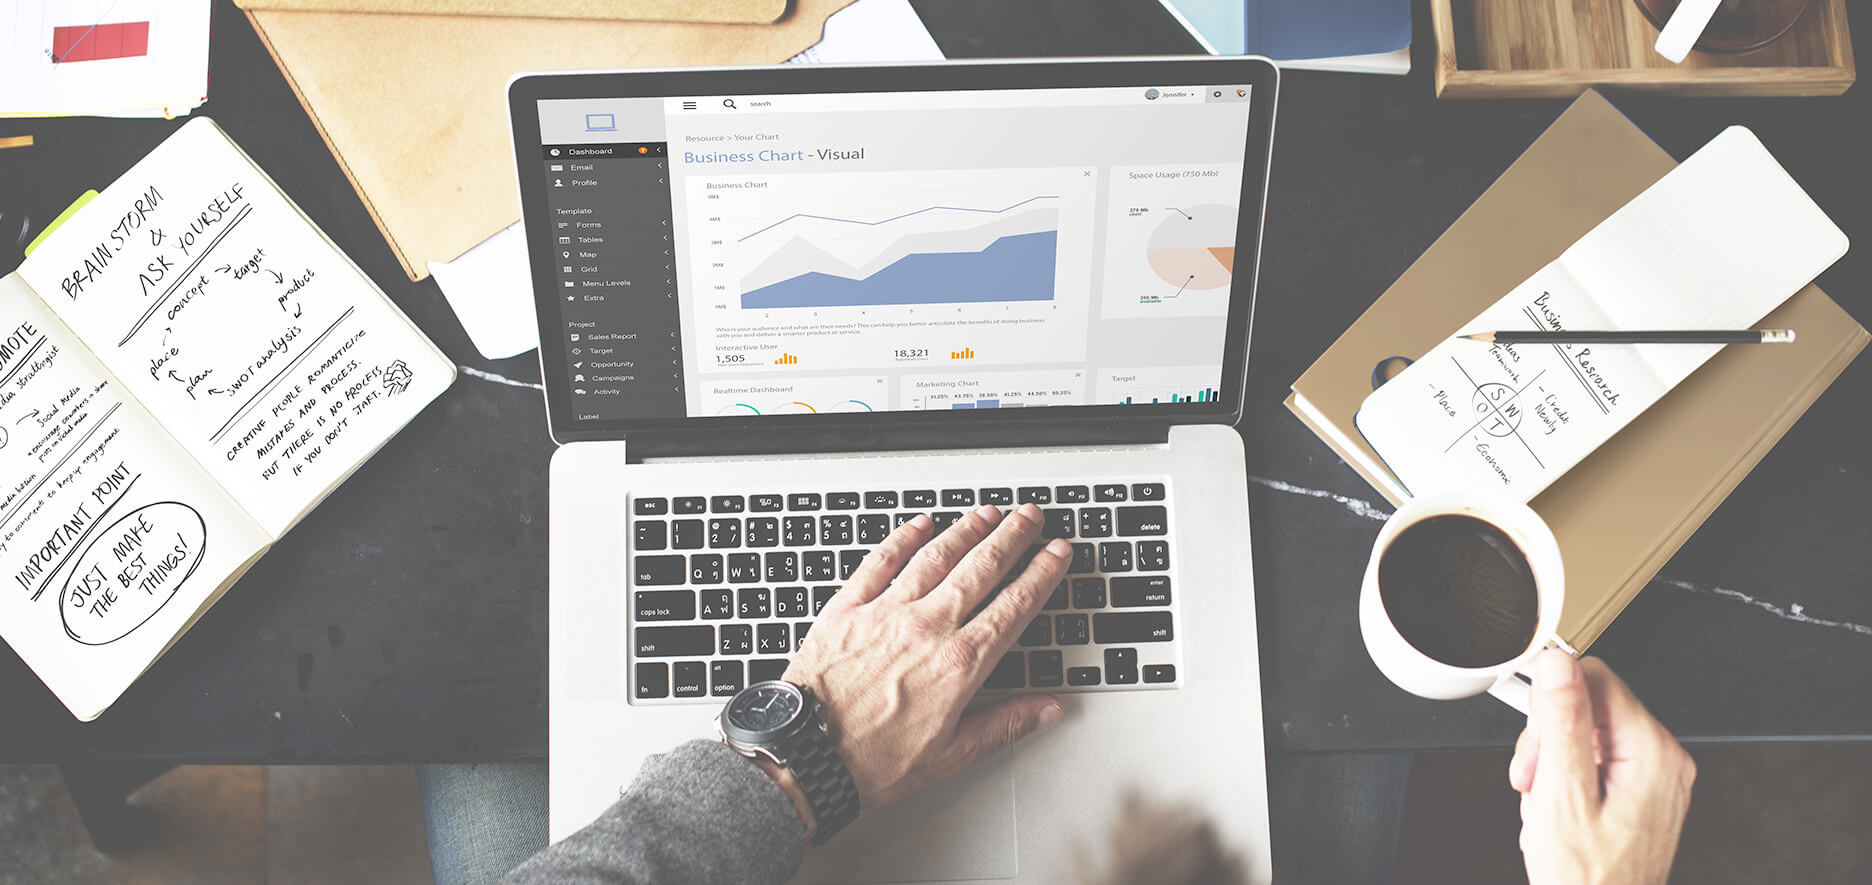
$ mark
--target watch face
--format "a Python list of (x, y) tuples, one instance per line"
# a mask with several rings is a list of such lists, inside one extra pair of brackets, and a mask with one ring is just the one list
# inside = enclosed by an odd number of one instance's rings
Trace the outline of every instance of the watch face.
[(759, 735), (779, 729), (793, 721), (802, 709), (803, 699), (798, 689), (784, 682), (770, 682), (755, 685), (737, 695), (730, 703), (726, 711), (727, 723), (751, 735)]

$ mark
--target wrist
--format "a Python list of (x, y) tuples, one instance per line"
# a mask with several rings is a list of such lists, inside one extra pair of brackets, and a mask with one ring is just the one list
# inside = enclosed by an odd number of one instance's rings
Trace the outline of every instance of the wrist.
[(791, 771), (764, 758), (756, 758), (750, 760), (771, 779), (791, 803), (802, 825), (805, 839), (810, 844), (816, 834), (816, 818), (804, 793)]

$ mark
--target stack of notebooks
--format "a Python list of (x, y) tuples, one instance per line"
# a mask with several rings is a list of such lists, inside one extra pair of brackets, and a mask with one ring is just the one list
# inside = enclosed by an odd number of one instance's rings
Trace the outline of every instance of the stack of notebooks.
[[(1795, 329), (1794, 345), (1731, 346), (1708, 358), (1633, 420), (1540, 490), (1529, 502), (1553, 529), (1563, 551), (1568, 591), (1558, 635), (1577, 652), (1590, 645), (1739, 482), (1869, 342), (1867, 332), (1815, 285), (1806, 285), (1759, 320), (1758, 327)], [(1392, 504), (1399, 504), (1414, 490), (1388, 467), (1361, 428), (1376, 433), (1378, 422), (1358, 417), (1372, 391), (1373, 368), (1389, 357), (1428, 355), (1465, 327), (1661, 179), (1678, 164), (1599, 94), (1588, 92), (1560, 117), (1345, 334), (1294, 383), (1287, 407)]]

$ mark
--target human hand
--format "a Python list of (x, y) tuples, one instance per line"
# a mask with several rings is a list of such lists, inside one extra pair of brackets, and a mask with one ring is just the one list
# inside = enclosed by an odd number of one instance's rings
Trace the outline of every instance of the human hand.
[(1533, 708), (1508, 769), (1511, 786), (1522, 795), (1520, 845), (1531, 885), (1649, 885), (1666, 882), (1689, 803), (1695, 772), (1694, 761), (1632, 693), (1627, 685), (1601, 661), (1592, 657), (1577, 662), (1564, 652), (1549, 649), (1537, 659), (1533, 683)]
[[(824, 609), (783, 678), (811, 689), (823, 705), (827, 726), (853, 778), (863, 807), (881, 807), (953, 774), (976, 759), (1064, 716), (1062, 706), (1050, 695), (1025, 695), (966, 710), (988, 675), (1050, 595), (1071, 562), (1070, 544), (1056, 539), (1025, 560), (1044, 523), (1041, 510), (1028, 503), (1005, 515), (993, 507), (980, 507), (935, 538), (931, 519), (919, 514), (874, 549)], [(1018, 569), (1018, 575), (996, 594), (1005, 576)], [(790, 778), (777, 778), (786, 789)]]

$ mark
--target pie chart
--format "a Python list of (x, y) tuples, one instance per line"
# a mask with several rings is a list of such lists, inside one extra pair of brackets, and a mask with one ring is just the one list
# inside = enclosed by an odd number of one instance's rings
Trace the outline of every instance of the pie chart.
[(1182, 292), (1211, 291), (1229, 286), (1232, 277), (1237, 209), (1233, 206), (1206, 204), (1192, 206), (1167, 208), (1148, 242), (1146, 257), (1151, 270), (1162, 280)]

